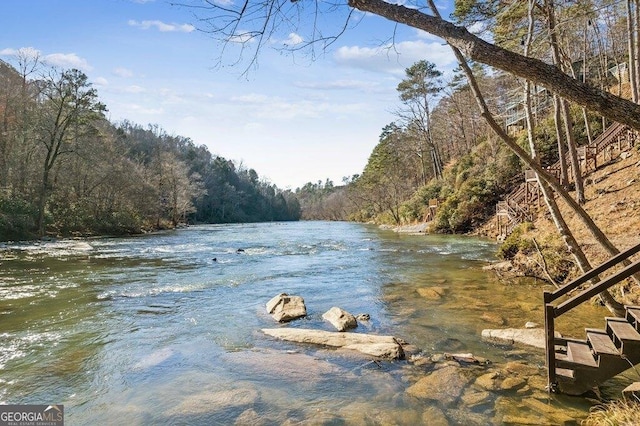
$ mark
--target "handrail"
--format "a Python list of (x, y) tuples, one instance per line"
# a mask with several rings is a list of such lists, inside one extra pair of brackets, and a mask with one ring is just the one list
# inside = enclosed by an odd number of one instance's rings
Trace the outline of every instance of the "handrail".
[(554, 311), (554, 315), (556, 318), (577, 306), (581, 304), (625, 279), (640, 271), (640, 259), (620, 271), (595, 285), (586, 289), (570, 299), (555, 307)]
[(618, 136), (621, 132), (625, 130), (626, 126), (620, 123), (615, 123), (610, 126), (597, 138), (592, 142), (596, 147), (596, 152), (599, 153), (606, 147), (611, 144), (613, 138)]
[[(592, 141), (592, 143), (584, 147), (585, 153), (585, 161), (587, 156), (587, 151), (595, 152), (596, 156), (608, 146), (623, 132), (629, 127), (618, 122), (614, 122)], [(525, 183), (521, 184), (513, 191), (505, 197), (505, 201), (507, 201), (512, 209), (517, 210), (513, 213), (517, 216), (519, 212), (529, 220), (528, 213), (521, 206), (522, 202), (526, 199), (526, 193), (525, 184), (529, 179), (533, 181), (532, 177), (526, 175), (529, 170), (525, 170)], [(559, 180), (561, 175), (560, 166), (560, 161), (546, 168)], [(535, 191), (532, 198), (527, 204), (537, 201), (540, 195)], [(569, 160), (570, 152), (565, 153), (565, 159)]]
[(544, 291), (545, 344), (548, 388), (549, 392), (554, 392), (557, 386), (556, 377), (556, 366), (555, 347), (556, 343), (555, 332), (555, 318), (582, 304), (594, 296), (601, 293), (616, 284), (640, 271), (640, 260), (635, 261), (619, 271), (556, 306), (552, 302), (584, 283), (596, 277), (601, 273), (626, 260), (640, 251), (640, 243), (617, 255), (559, 289), (553, 292)]
[(545, 296), (545, 304), (550, 303), (564, 295), (608, 269), (640, 251), (640, 244), (638, 244), (625, 251), (620, 253), (614, 257), (594, 268), (558, 289), (550, 293), (546, 293), (549, 297)]

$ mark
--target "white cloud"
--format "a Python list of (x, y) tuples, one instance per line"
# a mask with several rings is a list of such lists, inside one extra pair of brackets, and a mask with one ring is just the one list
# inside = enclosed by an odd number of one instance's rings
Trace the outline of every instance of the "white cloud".
[(103, 77), (98, 77), (93, 80), (94, 84), (98, 86), (108, 86), (108, 84), (109, 84), (107, 79)]
[(295, 46), (299, 44), (303, 43), (304, 39), (299, 35), (295, 33), (290, 33), (287, 39), (285, 40), (284, 40), (283, 44), (287, 46)]
[(195, 30), (194, 26), (190, 24), (184, 24), (166, 23), (159, 20), (145, 20), (143, 21), (129, 20), (128, 23), (131, 26), (140, 28), (146, 30), (154, 27), (161, 32), (184, 32), (189, 33)]
[(250, 94), (232, 97), (231, 102), (241, 102), (251, 104), (263, 104), (268, 102), (269, 98), (265, 95), (257, 94), (254, 93)]
[(229, 41), (232, 42), (236, 43), (240, 43), (240, 44), (253, 41), (253, 34), (249, 31), (241, 30), (237, 30), (235, 34), (229, 38)]
[(85, 71), (89, 71), (93, 69), (86, 60), (80, 57), (74, 53), (55, 53), (44, 56), (44, 62), (51, 65), (63, 68), (74, 68), (79, 69)]
[(113, 70), (113, 74), (114, 74), (119, 77), (126, 78), (132, 77), (134, 73), (130, 70), (122, 67), (118, 67)]
[(138, 104), (130, 103), (128, 104), (121, 104), (120, 107), (124, 110), (130, 112), (128, 113), (133, 113), (147, 115), (160, 115), (164, 113), (164, 110), (161, 108), (149, 108)]
[(41, 56), (41, 52), (33, 47), (22, 47), (24, 48), (16, 49), (10, 48), (6, 48), (0, 51), (0, 56), (15, 56), (19, 55), (25, 58), (30, 59), (34, 59)]
[(439, 69), (452, 68), (456, 62), (453, 54), (449, 47), (439, 42), (427, 42), (422, 40), (400, 42), (393, 45), (387, 45), (373, 48), (354, 46), (344, 46), (339, 48), (334, 55), (335, 62), (342, 66), (357, 68), (379, 73), (390, 73), (396, 75), (403, 75), (405, 69), (420, 60), (427, 60), (434, 63)]
[(135, 85), (131, 85), (124, 88), (124, 92), (136, 94), (143, 93), (146, 91), (143, 87)]
[(369, 90), (374, 89), (380, 86), (380, 84), (376, 82), (371, 82), (360, 80), (335, 80), (337, 81), (317, 82), (302, 82), (298, 81), (293, 83), (295, 87), (317, 90)]

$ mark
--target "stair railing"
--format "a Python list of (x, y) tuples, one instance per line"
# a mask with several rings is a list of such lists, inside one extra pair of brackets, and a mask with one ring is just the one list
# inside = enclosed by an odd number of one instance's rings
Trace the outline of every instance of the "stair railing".
[(557, 385), (556, 380), (555, 339), (555, 319), (625, 279), (640, 272), (640, 259), (634, 262), (603, 280), (555, 306), (553, 302), (590, 280), (594, 279), (602, 273), (621, 263), (640, 251), (640, 243), (612, 258), (582, 275), (564, 286), (552, 292), (544, 291), (545, 319), (545, 345), (548, 388), (549, 392), (555, 392)]

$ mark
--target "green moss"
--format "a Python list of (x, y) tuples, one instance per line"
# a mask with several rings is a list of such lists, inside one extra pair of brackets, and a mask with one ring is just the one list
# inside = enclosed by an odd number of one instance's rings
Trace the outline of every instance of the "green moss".
[(532, 240), (522, 236), (533, 228), (532, 223), (525, 222), (515, 227), (511, 234), (510, 234), (500, 246), (498, 250), (498, 256), (503, 259), (508, 260), (512, 259), (520, 252), (529, 253), (535, 249), (535, 246)]

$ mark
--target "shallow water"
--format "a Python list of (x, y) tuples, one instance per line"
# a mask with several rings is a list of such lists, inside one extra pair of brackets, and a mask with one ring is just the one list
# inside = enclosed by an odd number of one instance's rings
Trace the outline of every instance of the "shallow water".
[[(495, 243), (486, 240), (452, 236), (400, 235), (371, 226), (349, 223), (300, 222), (292, 223), (198, 226), (146, 236), (1, 245), (0, 257), (0, 403), (64, 403), (67, 424), (280, 424), (284, 422), (322, 424), (423, 424), (430, 407), (437, 407), (451, 424), (498, 423), (504, 411), (522, 412), (524, 392), (492, 393), (483, 404), (469, 407), (461, 399), (445, 403), (415, 399), (405, 390), (429, 371), (406, 361), (372, 363), (367, 359), (344, 352), (277, 341), (264, 336), (259, 329), (280, 326), (265, 312), (266, 301), (282, 292), (304, 296), (309, 316), (282, 326), (332, 329), (320, 316), (334, 305), (353, 313), (370, 313), (371, 321), (360, 325), (358, 331), (397, 336), (418, 347), (425, 356), (447, 352), (469, 352), (491, 360), (494, 366), (515, 360), (539, 367), (544, 376), (542, 350), (483, 342), (479, 335), (483, 328), (522, 327), (527, 320), (542, 323), (542, 284), (531, 280), (504, 284), (480, 267), (494, 259)], [(601, 327), (606, 311), (586, 305), (576, 316), (560, 321), (560, 329), (579, 334), (584, 327)], [(584, 398), (554, 397), (547, 402), (553, 406), (565, 406), (585, 415), (590, 406)], [(417, 288), (443, 286), (447, 291), (443, 299), (434, 303), (418, 295)], [(615, 394), (625, 382), (615, 380), (603, 390)]]

